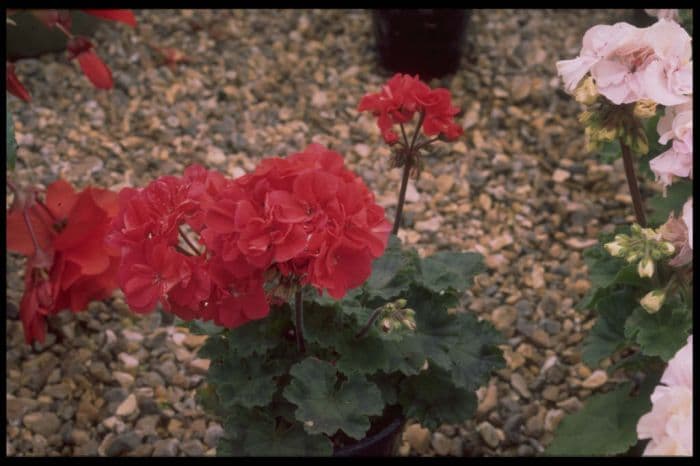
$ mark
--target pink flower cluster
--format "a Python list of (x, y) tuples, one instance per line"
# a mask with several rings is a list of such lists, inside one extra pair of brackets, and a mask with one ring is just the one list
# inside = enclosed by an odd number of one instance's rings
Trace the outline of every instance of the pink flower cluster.
[(119, 213), (113, 222), (108, 241), (122, 250), (117, 279), (129, 305), (135, 312), (151, 312), (159, 301), (164, 308), (184, 319), (212, 320), (217, 324), (232, 328), (268, 315), (270, 301), (299, 286), (309, 284), (335, 298), (342, 298), (349, 289), (360, 285), (371, 275), (371, 261), (383, 254), (391, 227), (384, 215), (384, 209), (375, 203), (373, 194), (359, 177), (344, 167), (343, 156), (313, 143), (304, 151), (285, 158), (265, 158), (254, 172), (234, 180), (198, 166), (190, 166), (183, 177), (163, 176), (140, 190), (125, 188), (119, 194)]
[(579, 57), (557, 62), (556, 66), (568, 92), (573, 92), (583, 78), (590, 72), (599, 93), (617, 105), (643, 100), (650, 100), (663, 105), (677, 105), (692, 101), (692, 55), (691, 38), (685, 30), (676, 22), (661, 18), (658, 22), (646, 28), (638, 28), (626, 23), (619, 23), (612, 25), (595, 25), (584, 34), (582, 47)]
[(661, 380), (662, 385), (657, 386), (651, 396), (652, 411), (641, 417), (637, 425), (637, 434), (640, 439), (651, 439), (644, 452), (644, 456), (693, 456), (693, 424), (692, 420), (693, 398), (693, 344), (691, 335), (688, 339), (686, 345), (670, 360)]
[(665, 108), (665, 115), (658, 120), (657, 129), (660, 136), (659, 143), (664, 144), (673, 141), (670, 148), (650, 161), (650, 167), (664, 188), (671, 184), (674, 176), (692, 178), (693, 174), (693, 110), (692, 101), (678, 106), (673, 106)]

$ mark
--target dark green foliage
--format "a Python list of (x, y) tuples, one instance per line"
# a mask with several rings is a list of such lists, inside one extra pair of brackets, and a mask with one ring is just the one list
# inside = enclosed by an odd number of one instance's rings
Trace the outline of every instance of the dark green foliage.
[(650, 395), (654, 385), (650, 382), (644, 384), (635, 396), (630, 395), (630, 384), (626, 383), (608, 393), (595, 395), (589, 398), (581, 410), (564, 418), (558, 428), (554, 439), (545, 452), (546, 456), (596, 456), (613, 455), (625, 452), (637, 442), (636, 426), (640, 417), (651, 409)]
[[(207, 388), (200, 390), (198, 399), (209, 409), (223, 419), (226, 435), (221, 441), (218, 452), (223, 455), (306, 455), (329, 454), (332, 437), (362, 439), (375, 421), (388, 412), (419, 418), (426, 425), (435, 427), (444, 422), (463, 422), (472, 416), (476, 406), (475, 389), (486, 381), (493, 370), (505, 366), (498, 345), (503, 339), (489, 323), (478, 321), (473, 315), (459, 311), (460, 296), (483, 266), (480, 255), (468, 253), (440, 253), (422, 260), (414, 250), (403, 249), (393, 236), (385, 255), (374, 263), (372, 276), (362, 287), (349, 293), (339, 302), (313, 292), (305, 292), (304, 315), (305, 354), (299, 353), (295, 343), (293, 309), (286, 304), (272, 309), (268, 317), (232, 330), (221, 331), (198, 323), (189, 325), (192, 330), (210, 335), (200, 354), (212, 359)], [(394, 327), (387, 327), (385, 321), (393, 321)]]

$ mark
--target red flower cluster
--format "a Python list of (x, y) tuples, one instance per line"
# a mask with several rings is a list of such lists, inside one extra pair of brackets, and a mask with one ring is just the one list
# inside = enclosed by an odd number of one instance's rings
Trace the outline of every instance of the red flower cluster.
[[(113, 81), (111, 71), (94, 51), (94, 44), (84, 36), (75, 36), (71, 34), (72, 19), (68, 10), (52, 10), (32, 10), (33, 15), (49, 28), (56, 27), (67, 35), (68, 39), (67, 47), (69, 59), (77, 59), (82, 70), (94, 86), (100, 89), (109, 89), (113, 87)], [(136, 20), (132, 10), (114, 10), (86, 9), (83, 12), (100, 18), (124, 23), (132, 27), (136, 27)], [(10, 93), (27, 102), (31, 101), (31, 96), (16, 76), (13, 63), (6, 61), (6, 81), (7, 89)]]
[(91, 300), (99, 300), (108, 297), (116, 287), (115, 279), (118, 263), (118, 251), (106, 246), (103, 240), (111, 222), (117, 212), (117, 195), (111, 191), (89, 187), (77, 194), (68, 182), (58, 180), (47, 188), (45, 204), (36, 198), (34, 193), (28, 196), (17, 191), (15, 202), (7, 217), (7, 244), (8, 250), (29, 256), (25, 272), (25, 290), (20, 305), (20, 314), (27, 343), (37, 340), (43, 343), (45, 336), (44, 317), (68, 308), (74, 311), (83, 310)]
[(411, 120), (416, 112), (420, 113), (423, 117), (422, 128), (425, 136), (433, 136), (441, 134), (448, 140), (454, 140), (462, 134), (462, 128), (453, 121), (454, 116), (459, 112), (458, 108), (452, 106), (450, 92), (443, 88), (432, 89), (418, 78), (398, 73), (385, 84), (380, 92), (364, 95), (358, 106), (358, 111), (370, 111), (379, 118), (377, 122), (385, 141), (389, 144), (395, 144), (399, 138), (397, 133), (392, 129), (393, 125), (406, 123)]
[[(221, 175), (198, 166), (188, 167), (183, 178), (161, 177), (139, 192), (128, 188), (120, 193), (120, 211), (108, 240), (122, 249), (118, 279), (130, 306), (137, 312), (147, 312), (153, 309), (158, 301), (184, 319), (214, 320), (217, 324), (231, 328), (268, 315), (270, 300), (275, 299), (278, 288), (292, 288), (308, 283), (338, 299), (351, 288), (361, 285), (371, 274), (371, 261), (383, 253), (391, 226), (384, 216), (384, 212), (361, 179), (345, 168), (342, 156), (319, 145), (311, 145), (304, 151), (285, 158), (264, 159), (254, 172), (235, 180), (224, 179)], [(184, 243), (183, 224), (200, 236), (196, 245), (191, 239)]]

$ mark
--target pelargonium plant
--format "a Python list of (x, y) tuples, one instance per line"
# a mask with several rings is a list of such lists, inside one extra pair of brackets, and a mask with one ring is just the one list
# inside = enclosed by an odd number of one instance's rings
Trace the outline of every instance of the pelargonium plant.
[[(609, 393), (592, 396), (581, 411), (564, 419), (547, 453), (554, 455), (603, 455), (622, 454), (635, 445), (646, 455), (692, 455), (692, 382), (692, 314), (693, 304), (692, 175), (692, 48), (690, 35), (666, 13), (659, 14), (659, 21), (646, 28), (638, 28), (626, 23), (594, 26), (585, 33), (580, 57), (558, 62), (557, 67), (566, 87), (586, 109), (581, 115), (590, 148), (600, 150), (601, 156), (609, 161), (621, 154), (634, 210), (635, 222), (600, 236), (600, 244), (584, 252), (592, 286), (577, 308), (596, 312), (597, 320), (584, 343), (582, 360), (592, 368), (607, 358), (607, 371), (627, 380)], [(640, 173), (659, 183), (658, 194), (644, 202), (637, 180), (635, 165)]]
[[(254, 171), (235, 179), (197, 165), (189, 166), (181, 176), (162, 176), (139, 188), (123, 188), (118, 194), (91, 187), (77, 193), (63, 180), (49, 186), (45, 195), (17, 190), (8, 217), (9, 248), (28, 257), (25, 294), (20, 311), (27, 341), (44, 340), (44, 317), (67, 307), (78, 312), (91, 299), (102, 299), (119, 286), (133, 312), (148, 313), (160, 308), (177, 316), (194, 332), (209, 335), (199, 355), (211, 360), (205, 386), (198, 395), (203, 406), (223, 422), (225, 433), (216, 449), (219, 455), (348, 455), (376, 434), (396, 433), (408, 417), (432, 429), (443, 423), (460, 423), (472, 416), (477, 406), (475, 390), (488, 379), (492, 370), (505, 366), (498, 347), (501, 337), (491, 325), (460, 309), (462, 295), (483, 267), (479, 253), (442, 251), (425, 258), (400, 243), (382, 208), (361, 178), (346, 167), (341, 154), (314, 143), (299, 153), (262, 159)], [(462, 131), (452, 119), (457, 112), (446, 89), (432, 89), (416, 77), (396, 75), (377, 93), (364, 96), (358, 108), (375, 113), (383, 136), (394, 150), (394, 165), (405, 167), (393, 229), (398, 232), (407, 177), (421, 167), (420, 154), (440, 138), (453, 141)], [(390, 454), (391, 444), (371, 453)], [(406, 131), (417, 115), (410, 141)], [(399, 126), (402, 139), (391, 129)]]

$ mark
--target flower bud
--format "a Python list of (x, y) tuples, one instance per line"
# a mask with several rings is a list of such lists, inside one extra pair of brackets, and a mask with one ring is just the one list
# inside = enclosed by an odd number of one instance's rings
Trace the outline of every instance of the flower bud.
[(400, 309), (405, 307), (407, 303), (406, 299), (401, 298), (397, 300), (396, 299), (395, 303), (398, 308), (400, 308)]
[(630, 264), (635, 262), (638, 261), (641, 256), (641, 254), (637, 252), (633, 252), (635, 253), (630, 254), (626, 259), (629, 264), (630, 262)]
[(611, 142), (617, 139), (619, 132), (617, 128), (603, 127), (597, 132), (597, 136), (598, 140)]
[(664, 255), (669, 256), (673, 255), (675, 252), (675, 248), (672, 243), (671, 243), (667, 241), (664, 241), (659, 243), (659, 248)]
[(596, 86), (592, 77), (590, 76), (583, 80), (582, 80), (578, 87), (574, 90), (574, 96), (576, 101), (585, 105), (592, 105), (596, 101), (599, 94)]
[(584, 111), (579, 114), (578, 118), (579, 122), (585, 125), (591, 121), (594, 115), (593, 112), (589, 111)]
[(660, 289), (652, 291), (648, 293), (641, 299), (640, 303), (645, 310), (650, 313), (655, 313), (659, 311), (665, 300), (666, 295), (664, 290)]
[(630, 226), (630, 228), (631, 232), (636, 235), (641, 235), (642, 233), (642, 229), (640, 225), (635, 223)]
[(654, 262), (650, 257), (646, 256), (639, 262), (637, 270), (640, 277), (645, 278), (645, 277), (650, 278), (654, 275), (655, 270), (655, 266)]
[(622, 245), (626, 245), (629, 241), (629, 236), (625, 234), (617, 234), (616, 236), (615, 234), (614, 240)]
[(640, 230), (642, 234), (647, 240), (656, 241), (660, 241), (661, 237), (660, 233), (653, 229), (649, 228), (644, 228)]
[(614, 257), (622, 257), (624, 254), (624, 249), (622, 245), (618, 242), (617, 241), (613, 241), (605, 244), (604, 247), (609, 254)]
[(656, 102), (647, 99), (643, 99), (635, 102), (633, 113), (636, 117), (644, 119), (653, 117), (656, 113)]

